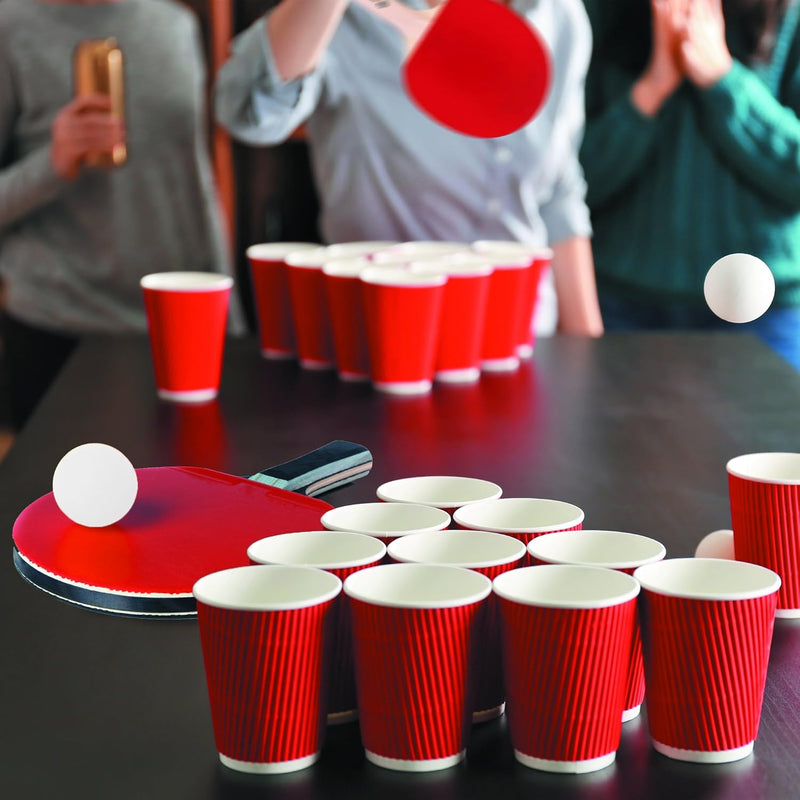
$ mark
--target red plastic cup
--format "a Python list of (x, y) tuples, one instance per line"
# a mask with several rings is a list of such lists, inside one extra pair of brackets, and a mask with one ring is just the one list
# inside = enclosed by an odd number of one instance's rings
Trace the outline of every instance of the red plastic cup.
[(360, 274), (371, 262), (364, 258), (330, 262), (325, 265), (323, 271), (331, 324), (336, 366), (339, 378), (346, 381), (366, 381), (370, 380), (369, 355)]
[[(543, 534), (561, 531), (574, 531), (582, 529), (584, 513), (579, 507), (567, 502), (543, 498), (499, 498), (478, 503), (465, 505), (454, 512), (453, 519), (457, 526), (462, 528), (493, 531), (513, 536), (521, 541), (527, 546), (532, 539)], [(526, 566), (531, 562), (526, 557)]]
[[(386, 546), (374, 537), (352, 532), (322, 530), (273, 535), (255, 542), (246, 550), (250, 561), (256, 564), (281, 564), (314, 567), (330, 572), (343, 581), (355, 571), (379, 564), (386, 554)], [(349, 601), (343, 593), (335, 600), (332, 615), (333, 644), (330, 660), (327, 714), (328, 725), (343, 724), (357, 719), (357, 701), (353, 658), (352, 636)]]
[(483, 371), (494, 372), (512, 372), (519, 368), (519, 358), (516, 351), (519, 340), (519, 333), (523, 323), (524, 306), (531, 262), (530, 256), (488, 250), (479, 255), (494, 267), (489, 282), (489, 293), (481, 349), (481, 363)]
[[(445, 564), (475, 570), (491, 580), (506, 571), (520, 566), (526, 553), (525, 546), (522, 542), (502, 534), (483, 531), (461, 530), (446, 530), (433, 533), (418, 533), (396, 539), (389, 544), (388, 551), (389, 557), (396, 562)], [(505, 694), (502, 671), (502, 653), (499, 612), (494, 596), (487, 599), (488, 607), (477, 636), (482, 645), (476, 652), (476, 677), (473, 695), (473, 723), (484, 722), (501, 716), (505, 708)]]
[(141, 280), (158, 395), (163, 399), (179, 402), (205, 402), (217, 397), (222, 367), (229, 298), (233, 282), (231, 277), (214, 273), (177, 271), (145, 275)]
[(442, 530), (448, 526), (451, 520), (450, 515), (441, 509), (421, 504), (376, 502), (345, 505), (329, 510), (322, 515), (321, 522), (325, 529), (359, 532), (378, 538), (387, 544), (395, 538), (413, 533)]
[(733, 560), (695, 558), (666, 560), (638, 568), (633, 575), (642, 585), (641, 620), (647, 690), (647, 718), (653, 746), (661, 754), (678, 760), (702, 763), (721, 763), (743, 759), (752, 752), (759, 724), (780, 580), (776, 573), (758, 565)]
[(637, 581), (622, 572), (596, 567), (569, 565), (544, 565), (508, 571), (493, 580), (494, 593), (499, 597), (502, 622), (504, 663), (510, 733), (516, 759), (525, 766), (550, 772), (581, 773), (596, 771), (613, 763), (620, 742), (626, 678), (636, 615)]
[(284, 259), (291, 252), (318, 250), (321, 245), (309, 243), (285, 242), (274, 242), (251, 245), (245, 252), (250, 265), (259, 331), (259, 337), (262, 356), (271, 359), (281, 359), (294, 358), (296, 351), (294, 325), (291, 312), (286, 266)]
[(533, 326), (533, 319), (538, 300), (540, 280), (552, 261), (552, 249), (535, 246), (513, 241), (480, 240), (473, 243), (473, 249), (480, 254), (494, 253), (496, 257), (502, 255), (513, 257), (517, 256), (528, 257), (530, 261), (522, 287), (522, 310), (520, 314), (516, 350), (516, 355), (520, 358), (530, 358), (533, 354), (535, 342), (535, 332)]
[(781, 578), (776, 616), (784, 618), (800, 618), (800, 497), (800, 453), (765, 452), (742, 455), (732, 459), (727, 464), (730, 506), (736, 559), (761, 565), (775, 571)]
[(392, 394), (407, 395), (430, 393), (434, 376), (446, 275), (416, 275), (404, 268), (384, 267), (368, 267), (361, 274), (362, 289), (373, 386), (378, 390)]
[(481, 351), (489, 292), (489, 284), (493, 268), (488, 262), (471, 263), (456, 255), (436, 261), (411, 263), (409, 268), (412, 273), (422, 275), (443, 275), (447, 277), (444, 293), (435, 366), (434, 379), (441, 382), (459, 384), (476, 382), (480, 378), (481, 364)]
[(462, 476), (416, 476), (398, 479), (381, 484), (376, 491), (378, 498), (385, 502), (412, 503), (431, 506), (444, 510), (452, 516), (459, 507), (469, 504), (499, 498), (502, 493), (502, 487), (490, 481)]
[(319, 758), (325, 726), (328, 661), (327, 643), (332, 607), (343, 586), (338, 577), (322, 570), (293, 566), (245, 566), (216, 572), (199, 579), (192, 589), (197, 602), (198, 620), (216, 745), (223, 764), (237, 771), (264, 774), (290, 772), (308, 767)]
[[(529, 543), (527, 548), (533, 564), (574, 564), (616, 569), (631, 575), (640, 566), (662, 560), (666, 554), (665, 547), (658, 541), (638, 534), (616, 531), (583, 529), (579, 533), (571, 532), (551, 533), (536, 537)], [(640, 627), (636, 621), (632, 647), (627, 674), (625, 700), (622, 721), (626, 722), (638, 717), (645, 694), (645, 678), (643, 665)]]
[(361, 735), (367, 759), (378, 766), (401, 771), (424, 772), (447, 768), (460, 762), (464, 757), (471, 717), (471, 688), (474, 648), (481, 646), (476, 636), (492, 582), (475, 571), (435, 564), (391, 564), (362, 570), (346, 579), (345, 592), (351, 602)]
[(333, 339), (328, 301), (322, 267), (331, 260), (326, 247), (322, 247), (311, 251), (302, 251), (288, 254), (285, 259), (287, 271), (289, 292), (299, 362), (301, 367), (314, 370), (331, 368), (335, 367)]

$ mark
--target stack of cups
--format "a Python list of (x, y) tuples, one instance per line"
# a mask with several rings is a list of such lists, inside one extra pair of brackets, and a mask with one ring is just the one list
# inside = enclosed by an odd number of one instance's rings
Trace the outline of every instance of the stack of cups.
[(312, 765), (320, 755), (326, 719), (326, 677), (330, 669), (326, 645), (334, 602), (343, 584), (337, 576), (314, 568), (293, 566), (246, 566), (216, 572), (199, 579), (192, 589), (197, 602), (198, 620), (216, 745), (223, 764), (235, 770), (261, 774), (291, 772)]
[[(578, 533), (570, 532), (549, 533), (535, 538), (527, 545), (533, 564), (571, 564), (602, 567), (619, 570), (630, 575), (640, 566), (662, 560), (666, 554), (664, 546), (659, 542), (648, 537), (626, 532), (602, 530), (582, 530)], [(621, 721), (625, 722), (638, 717), (645, 693), (645, 681), (640, 630), (637, 620), (635, 627), (627, 673), (625, 699)]]
[(193, 403), (210, 401), (217, 396), (220, 383), (229, 299), (233, 281), (229, 276), (213, 273), (176, 271), (150, 274), (143, 277), (140, 282), (143, 294), (158, 396), (164, 400)]
[[(343, 581), (355, 571), (379, 564), (386, 554), (386, 546), (374, 537), (352, 532), (322, 530), (291, 533), (270, 536), (255, 542), (249, 547), (247, 553), (251, 562), (258, 564), (282, 564), (314, 567), (328, 571)], [(344, 594), (336, 599), (332, 613), (333, 620), (331, 625), (333, 640), (331, 649), (327, 714), (328, 724), (341, 724), (357, 719), (357, 702), (352, 650), (352, 639), (349, 604)]]
[(309, 243), (283, 242), (250, 245), (245, 252), (250, 265), (259, 331), (259, 336), (262, 355), (266, 358), (275, 359), (293, 358), (296, 353), (295, 334), (290, 302), (287, 270), (285, 259), (291, 253), (318, 250), (321, 245)]
[(422, 772), (442, 769), (455, 765), (464, 758), (472, 712), (471, 689), (475, 648), (482, 646), (478, 634), (492, 584), (488, 578), (475, 571), (446, 565), (401, 563), (375, 567), (359, 571), (345, 580), (345, 592), (351, 602), (361, 738), (369, 761), (382, 767), (401, 771)]
[[(518, 567), (525, 555), (525, 546), (519, 541), (506, 535), (482, 531), (448, 530), (431, 533), (419, 533), (401, 537), (389, 543), (388, 552), (391, 559), (397, 562), (446, 564), (475, 570), (491, 580), (506, 571)], [(476, 723), (494, 719), (503, 713), (505, 705), (505, 692), (503, 683), (501, 642), (499, 613), (495, 597), (489, 596), (487, 610), (477, 635), (482, 645), (476, 652), (474, 692), (472, 702), (472, 722)]]

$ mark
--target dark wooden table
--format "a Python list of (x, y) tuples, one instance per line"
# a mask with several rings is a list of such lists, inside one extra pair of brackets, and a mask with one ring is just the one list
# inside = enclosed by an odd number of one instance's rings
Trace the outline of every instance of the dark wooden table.
[[(49, 490), (53, 469), (65, 451), (89, 440), (120, 447), (137, 467), (173, 464), (201, 465), (241, 474), (287, 459), (337, 437), (359, 442), (372, 449), (376, 463), (370, 476), (325, 498), (334, 505), (371, 500), (381, 481), (414, 474), (464, 474), (495, 480), (508, 496), (552, 497), (576, 503), (586, 511), (586, 528), (612, 528), (648, 534), (664, 542), (670, 556), (689, 556), (704, 533), (730, 526), (725, 463), (732, 456), (758, 450), (800, 450), (800, 375), (748, 335), (610, 335), (599, 341), (559, 338), (540, 342), (534, 359), (514, 375), (487, 376), (471, 388), (439, 387), (428, 397), (400, 399), (377, 395), (367, 386), (340, 383), (333, 375), (300, 371), (294, 364), (263, 362), (253, 340), (229, 343), (218, 404), (180, 408), (157, 400), (145, 338), (91, 339), (78, 350), (0, 467), (0, 523), (9, 538), (15, 517), (25, 505)], [(0, 566), (0, 607), (3, 630), (0, 665), (0, 799), (65, 798), (137, 800), (274, 797), (279, 798), (511, 798), (777, 800), (800, 797), (800, 624), (777, 623), (760, 732), (752, 758), (729, 766), (689, 766), (659, 756), (650, 748), (645, 720), (625, 725), (616, 765), (590, 777), (550, 776), (515, 764), (504, 719), (473, 728), (465, 764), (451, 770), (421, 776), (393, 774), (365, 762), (356, 724), (330, 729), (318, 765), (286, 777), (242, 777), (219, 766), (213, 740), (196, 622), (123, 619), (79, 609), (55, 600), (23, 582), (12, 567), (11, 542)]]

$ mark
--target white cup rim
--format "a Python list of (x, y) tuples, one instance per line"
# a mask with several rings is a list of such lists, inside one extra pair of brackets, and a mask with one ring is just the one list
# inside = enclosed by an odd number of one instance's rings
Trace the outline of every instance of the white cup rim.
[(279, 611), (299, 609), (313, 606), (332, 600), (341, 592), (342, 581), (332, 573), (311, 567), (291, 565), (249, 565), (222, 570), (202, 577), (194, 584), (192, 592), (197, 601), (216, 608), (243, 611)]
[(403, 288), (424, 288), (442, 286), (447, 282), (447, 275), (439, 273), (435, 274), (422, 274), (413, 272), (406, 268), (389, 266), (369, 266), (360, 273), (360, 280), (366, 284), (384, 286), (393, 286)]
[(501, 255), (505, 253), (509, 255), (517, 254), (522, 255), (528, 255), (533, 258), (537, 259), (552, 259), (553, 255), (553, 250), (546, 246), (537, 246), (511, 240), (477, 240), (472, 243), (472, 249), (476, 252), (480, 254), (491, 251)]
[(395, 246), (398, 242), (386, 240), (354, 240), (346, 242), (338, 242), (327, 245), (327, 249), (332, 258), (338, 259), (343, 258), (349, 258), (360, 255), (368, 256)]
[[(378, 486), (376, 493), (379, 498), (386, 502), (418, 503), (444, 509), (455, 508), (464, 504), (499, 498), (503, 489), (497, 484), (487, 480), (463, 476), (441, 475), (431, 476), (410, 476), (386, 482)], [(454, 494), (436, 494), (432, 487), (437, 481), (448, 486), (447, 490)], [(471, 499), (466, 494), (470, 488), (485, 490), (483, 496)], [(416, 499), (413, 495), (416, 487), (424, 489), (426, 485), (431, 488), (427, 491), (418, 492)]]
[(186, 293), (213, 292), (230, 289), (233, 285), (233, 277), (219, 273), (177, 270), (170, 272), (150, 273), (140, 279), (140, 288), (157, 291), (182, 292)]
[(291, 267), (300, 269), (321, 270), (325, 263), (335, 260), (328, 255), (326, 246), (320, 246), (315, 249), (303, 249), (287, 253), (283, 260), (287, 267)]
[(372, 263), (367, 259), (361, 258), (342, 258), (329, 261), (323, 265), (322, 270), (323, 274), (333, 277), (358, 278), (362, 271)]
[[(455, 566), (438, 564), (401, 563), (382, 565), (361, 570), (347, 577), (344, 584), (344, 592), (349, 597), (373, 605), (397, 608), (420, 609), (437, 609), (459, 607), (484, 600), (491, 592), (491, 580), (475, 571)], [(424, 596), (401, 595), (408, 589), (397, 584), (417, 584), (415, 590)]]
[[(385, 538), (430, 530), (443, 530), (451, 521), (450, 515), (442, 509), (420, 504), (375, 502), (345, 505), (326, 511), (321, 518), (322, 526), (330, 530), (342, 530), (368, 534)], [(393, 515), (403, 515), (406, 520), (414, 519), (415, 525), (391, 525)]]
[[(782, 485), (800, 485), (800, 453), (786, 452), (758, 452), (739, 455), (729, 460), (726, 465), (726, 469), (729, 474), (739, 478), (755, 482)], [(797, 477), (790, 477), (785, 474), (787, 469)]]
[[(582, 509), (575, 505), (567, 502), (548, 498), (501, 498), (468, 504), (456, 509), (453, 516), (456, 523), (463, 527), (507, 533), (542, 533), (556, 531), (582, 524), (585, 515)], [(492, 512), (502, 512), (534, 505), (539, 505), (543, 511), (545, 507), (563, 512), (558, 519), (538, 525), (520, 524), (502, 524), (492, 520)], [(487, 510), (491, 516), (486, 518)]]
[[(407, 563), (426, 563), (445, 564), (469, 569), (490, 568), (515, 562), (523, 558), (526, 552), (525, 544), (519, 539), (495, 532), (464, 529), (416, 533), (400, 537), (389, 543), (387, 550), (389, 556), (396, 561)], [(492, 557), (470, 558), (458, 557), (467, 553), (470, 545), (482, 543), (495, 548)], [(431, 550), (437, 550), (436, 544), (443, 545), (441, 549), (453, 551), (438, 557), (431, 556)], [(431, 549), (426, 553), (413, 552), (415, 548), (427, 548)]]
[(256, 260), (267, 260), (283, 262), (284, 257), (293, 252), (297, 252), (309, 250), (316, 250), (323, 246), (318, 243), (302, 242), (269, 242), (267, 243), (259, 243), (253, 244), (247, 247), (245, 253), (247, 257)]
[(637, 597), (640, 591), (640, 583), (626, 573), (601, 567), (569, 564), (549, 564), (510, 570), (496, 577), (493, 582), (493, 591), (500, 597), (511, 602), (535, 607), (569, 609), (598, 609), (623, 604)]
[[(356, 567), (377, 562), (386, 555), (386, 545), (375, 537), (360, 533), (325, 529), (285, 533), (266, 537), (252, 543), (247, 550), (248, 557), (253, 561), (264, 564), (302, 565), (328, 570)], [(320, 558), (335, 549), (338, 554)], [(312, 552), (305, 556), (306, 548), (310, 548)]]
[[(610, 569), (633, 569), (646, 564), (662, 560), (666, 554), (666, 549), (662, 543), (654, 539), (638, 534), (613, 530), (583, 529), (578, 531), (562, 531), (549, 533), (536, 537), (528, 543), (527, 550), (530, 555), (540, 561), (552, 564), (569, 564), (599, 566)], [(641, 549), (641, 556), (634, 558), (621, 558), (607, 557), (615, 545)], [(558, 549), (562, 543), (575, 554), (583, 544), (587, 549), (583, 555), (572, 555), (568, 552), (559, 554)], [(595, 546), (604, 556), (590, 557), (590, 546)], [(570, 549), (570, 545), (577, 546)]]
[[(665, 560), (640, 567), (634, 572), (634, 576), (646, 591), (662, 595), (687, 599), (723, 601), (752, 599), (776, 593), (781, 586), (781, 579), (775, 572), (759, 565), (730, 559), (700, 558), (678, 558)], [(731, 588), (725, 588), (725, 582), (731, 582)]]

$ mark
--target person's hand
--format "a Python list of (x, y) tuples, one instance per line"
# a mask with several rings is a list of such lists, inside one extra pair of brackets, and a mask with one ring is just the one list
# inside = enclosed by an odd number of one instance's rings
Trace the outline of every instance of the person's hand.
[(700, 88), (707, 88), (723, 77), (731, 68), (733, 59), (726, 44), (724, 19), (721, 0), (690, 0), (688, 13), (682, 37), (680, 52), (685, 75), (694, 84)]
[(58, 112), (53, 122), (51, 132), (51, 161), (56, 172), (63, 177), (71, 180), (77, 177), (85, 160), (112, 151), (113, 147), (124, 142), (125, 138), (124, 126), (121, 120), (111, 115), (111, 104), (108, 97), (101, 95), (91, 95), (74, 98)]
[(644, 73), (634, 86), (631, 99), (641, 112), (649, 116), (657, 112), (663, 103), (678, 87), (683, 79), (682, 67), (679, 57), (679, 47), (681, 43), (681, 31), (685, 28), (688, 0), (650, 0), (652, 23), (652, 35), (653, 45), (650, 59)]

